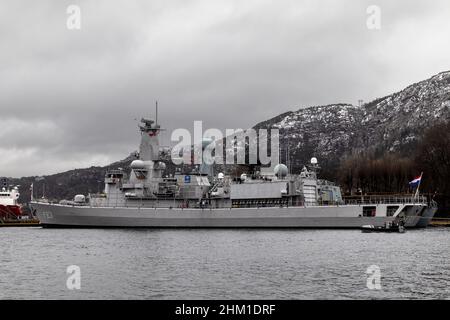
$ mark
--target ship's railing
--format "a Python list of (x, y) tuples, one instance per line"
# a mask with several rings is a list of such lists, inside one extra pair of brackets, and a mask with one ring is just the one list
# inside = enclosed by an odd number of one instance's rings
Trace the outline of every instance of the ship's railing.
[[(232, 208), (261, 207), (292, 207), (325, 206), (355, 205), (408, 204), (421, 204), (425, 205), (430, 204), (426, 196), (374, 196), (363, 196), (346, 198), (341, 202), (333, 202), (335, 201), (325, 202), (320, 201), (312, 202), (306, 202), (300, 201), (291, 203), (287, 202), (277, 203), (262, 203), (261, 201), (252, 205), (244, 204), (241, 205), (230, 202), (228, 205)], [(110, 194), (108, 198), (103, 195), (90, 195), (90, 199), (89, 203), (81, 204), (68, 203), (69, 205), (80, 206), (80, 205), (92, 207), (120, 207), (141, 208), (145, 207), (166, 208), (183, 208), (184, 203), (182, 199), (177, 198), (169, 199), (171, 198), (154, 200), (145, 198), (131, 200), (123, 197), (118, 194)], [(190, 201), (189, 208), (219, 208), (214, 202), (211, 206), (205, 198), (205, 204), (197, 203)]]
[(362, 196), (357, 198), (356, 197), (344, 199), (344, 203), (348, 205), (356, 205), (377, 204), (428, 204), (428, 200), (426, 196), (416, 196), (418, 197), (412, 196)]
[(124, 175), (124, 171), (116, 169), (110, 169), (112, 170), (108, 170), (105, 175), (107, 175), (105, 176), (113, 174), (120, 175)]

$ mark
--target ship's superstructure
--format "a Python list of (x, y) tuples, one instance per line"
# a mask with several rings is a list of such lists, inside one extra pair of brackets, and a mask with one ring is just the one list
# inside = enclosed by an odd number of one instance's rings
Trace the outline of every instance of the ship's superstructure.
[(22, 225), (31, 222), (35, 223), (37, 222), (33, 217), (31, 213), (24, 210), (18, 201), (20, 196), (19, 190), (19, 186), (13, 186), (8, 184), (6, 179), (2, 179), (0, 190), (0, 226)]
[(205, 164), (188, 172), (177, 170), (174, 176), (164, 176), (166, 165), (160, 158), (159, 143), (160, 126), (152, 120), (142, 119), (139, 127), (141, 135), (139, 158), (131, 163), (129, 172), (122, 170), (113, 170), (106, 173), (105, 180), (105, 188), (103, 194), (78, 195), (71, 201), (63, 201), (58, 204), (31, 202), (44, 226), (143, 227), (327, 227), (358, 228), (366, 224), (381, 224), (401, 217), (405, 219), (408, 227), (425, 227), (433, 216), (436, 208), (429, 205), (424, 197), (403, 197), (386, 199), (374, 197), (363, 197), (353, 203), (344, 202), (339, 187), (329, 181), (318, 179), (319, 166), (316, 158), (311, 158), (311, 164), (304, 168), (297, 174), (289, 174), (286, 166), (278, 163), (272, 171), (262, 167), (256, 167), (238, 177), (227, 176), (222, 173), (212, 175), (212, 167)]
[(18, 206), (18, 200), (20, 196), (20, 194), (17, 186), (12, 188), (9, 188), (5, 186), (3, 186), (0, 191), (0, 205), (9, 206)]

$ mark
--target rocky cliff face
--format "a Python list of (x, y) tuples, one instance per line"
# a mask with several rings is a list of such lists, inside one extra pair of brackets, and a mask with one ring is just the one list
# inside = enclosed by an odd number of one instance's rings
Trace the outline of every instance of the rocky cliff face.
[(289, 144), (291, 162), (297, 166), (297, 162), (306, 163), (310, 157), (315, 156), (323, 163), (328, 164), (334, 163), (346, 155), (359, 150), (372, 151), (376, 154), (382, 154), (386, 152), (396, 152), (405, 153), (416, 144), (425, 130), (437, 122), (450, 120), (450, 72), (443, 72), (427, 80), (414, 84), (399, 92), (360, 106), (356, 106), (348, 104), (338, 104), (305, 108), (286, 113), (256, 125), (255, 128), (280, 128), (280, 144), (284, 145)]
[(416, 143), (425, 129), (440, 121), (448, 121), (450, 118), (450, 72), (443, 72), (427, 80), (414, 84), (399, 92), (375, 101), (364, 106), (364, 114), (361, 122), (363, 131), (359, 134), (363, 137), (361, 148), (365, 145), (370, 146), (375, 146), (383, 151), (385, 150), (394, 151), (403, 151), (412, 144)]
[[(254, 128), (280, 128), (281, 160), (295, 168), (309, 162), (310, 157), (317, 157), (322, 165), (329, 168), (334, 168), (345, 155), (362, 150), (382, 154), (386, 152), (394, 152), (407, 153), (417, 143), (425, 129), (438, 122), (450, 120), (450, 71), (441, 73), (429, 79), (412, 85), (401, 91), (360, 106), (348, 104), (338, 104), (301, 108), (296, 111), (287, 112), (258, 124)], [(46, 197), (57, 199), (69, 198), (78, 193), (96, 192), (103, 189), (103, 176), (108, 169), (121, 167), (126, 168), (132, 160), (133, 155), (126, 159), (105, 167), (96, 167), (74, 170), (45, 177), (45, 180), (38, 181), (33, 177), (12, 180), (11, 184), (21, 184), (22, 202), (28, 201), (30, 194), (28, 188), (33, 181), (41, 196), (45, 182)], [(289, 148), (289, 159), (285, 156)]]
[[(360, 130), (361, 126), (360, 122), (363, 115), (362, 109), (348, 104), (337, 104), (335, 105), (321, 106), (305, 108), (294, 112), (290, 112), (281, 117), (275, 118), (256, 125), (254, 129), (267, 128), (278, 128), (280, 131), (281, 161), (296, 166), (305, 163), (313, 156), (318, 157), (321, 162), (336, 162), (345, 152), (350, 150), (357, 145), (359, 136), (357, 134)], [(289, 159), (286, 159), (287, 149), (289, 145)]]

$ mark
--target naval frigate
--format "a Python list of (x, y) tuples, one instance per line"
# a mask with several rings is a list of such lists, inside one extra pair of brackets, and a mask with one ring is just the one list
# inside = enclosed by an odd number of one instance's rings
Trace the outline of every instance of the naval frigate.
[(154, 120), (142, 118), (140, 126), (141, 139), (138, 159), (131, 162), (129, 173), (122, 169), (106, 172), (104, 192), (98, 194), (76, 195), (72, 201), (65, 200), (55, 203), (32, 200), (31, 204), (44, 227), (120, 227), (171, 228), (175, 227), (248, 228), (359, 228), (364, 225), (382, 226), (402, 218), (407, 228), (422, 228), (427, 226), (437, 210), (435, 203), (420, 195), (388, 197), (384, 196), (362, 196), (356, 199), (344, 200), (339, 185), (318, 178), (318, 164), (316, 158), (312, 158), (311, 164), (295, 174), (290, 174), (284, 164), (277, 164), (271, 172), (260, 170), (243, 174), (239, 178), (227, 176), (220, 172), (217, 176), (212, 175), (210, 168), (185, 172), (177, 171), (173, 176), (164, 176), (166, 165), (160, 157), (159, 135), (162, 129)]

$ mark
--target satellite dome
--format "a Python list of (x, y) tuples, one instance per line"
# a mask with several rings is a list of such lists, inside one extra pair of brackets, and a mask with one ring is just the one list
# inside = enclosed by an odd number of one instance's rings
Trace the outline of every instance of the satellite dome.
[(222, 180), (223, 178), (224, 180), (224, 175), (221, 171), (221, 173), (218, 173), (218, 179)]
[(145, 165), (143, 161), (141, 160), (136, 160), (132, 161), (132, 162), (130, 166), (133, 169), (141, 169), (145, 168)]
[(274, 169), (274, 173), (278, 178), (282, 178), (286, 177), (288, 173), (288, 169), (286, 165), (282, 164), (277, 164)]
[(79, 194), (74, 197), (74, 202), (79, 203), (84, 203), (85, 201), (85, 196), (81, 194)]
[(318, 164), (318, 161), (316, 157), (311, 158), (311, 161), (310, 161), (312, 165), (314, 165)]
[(248, 174), (244, 173), (243, 174), (242, 173), (240, 177), (241, 181), (245, 181), (247, 179), (247, 175)]

